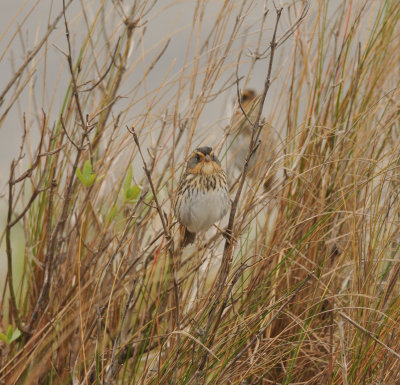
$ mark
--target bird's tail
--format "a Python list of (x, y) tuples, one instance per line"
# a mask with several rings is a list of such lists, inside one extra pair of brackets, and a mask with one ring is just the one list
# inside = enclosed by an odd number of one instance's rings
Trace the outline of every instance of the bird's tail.
[(183, 236), (181, 237), (180, 246), (182, 248), (183, 248), (192, 243), (195, 241), (196, 233), (191, 232), (185, 227), (184, 226), (183, 232)]

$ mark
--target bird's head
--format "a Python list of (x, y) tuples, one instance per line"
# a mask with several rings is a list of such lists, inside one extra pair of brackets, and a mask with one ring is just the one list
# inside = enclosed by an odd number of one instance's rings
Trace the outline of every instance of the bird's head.
[[(243, 109), (239, 108), (239, 104), (236, 100), (236, 108), (232, 118), (230, 131), (233, 133), (241, 132), (243, 134), (248, 136), (251, 135), (252, 130), (252, 126), (249, 120), (254, 121), (256, 117), (257, 113), (257, 109), (259, 98), (254, 90), (250, 89), (246, 89), (240, 96), (240, 104)], [(243, 112), (244, 111), (247, 116), (247, 120)]]
[(240, 100), (242, 104), (246, 104), (250, 103), (254, 101), (257, 95), (255, 91), (252, 89), (246, 89), (242, 94)]
[(219, 161), (216, 156), (215, 156), (211, 147), (200, 147), (195, 150), (192, 154), (187, 163), (187, 171), (193, 174), (213, 174), (221, 171), (221, 166)]

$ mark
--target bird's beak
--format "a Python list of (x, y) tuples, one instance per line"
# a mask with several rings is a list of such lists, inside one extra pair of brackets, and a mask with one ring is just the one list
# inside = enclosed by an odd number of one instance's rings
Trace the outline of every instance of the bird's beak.
[(207, 154), (205, 158), (206, 163), (207, 162), (210, 162), (211, 160), (211, 158), (209, 154)]

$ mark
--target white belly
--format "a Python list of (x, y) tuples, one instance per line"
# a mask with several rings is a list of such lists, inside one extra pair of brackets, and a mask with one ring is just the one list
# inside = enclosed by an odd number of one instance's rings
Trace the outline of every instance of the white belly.
[(229, 199), (227, 191), (223, 189), (219, 189), (205, 193), (200, 191), (189, 196), (180, 203), (179, 216), (180, 221), (189, 231), (194, 233), (207, 231), (213, 224), (221, 219), (227, 213), (229, 206)]

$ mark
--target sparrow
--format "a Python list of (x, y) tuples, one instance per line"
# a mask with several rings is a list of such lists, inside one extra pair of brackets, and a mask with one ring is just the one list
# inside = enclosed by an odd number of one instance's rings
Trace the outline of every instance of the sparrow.
[[(229, 150), (231, 154), (231, 161), (234, 167), (238, 170), (242, 170), (246, 159), (253, 128), (252, 124), (256, 119), (259, 106), (259, 96), (253, 89), (247, 89), (241, 94), (240, 101), (243, 110), (237, 107), (232, 117), (229, 132), (231, 138)], [(251, 178), (257, 178), (259, 171), (270, 169), (276, 156), (274, 149), (276, 146), (275, 139), (272, 134), (270, 128), (263, 117), (260, 123), (263, 125), (260, 136), (261, 143), (256, 152), (251, 157), (249, 161), (248, 174)], [(269, 190), (273, 181), (273, 173), (269, 172), (264, 182), (264, 189)], [(244, 110), (246, 115), (242, 114)]]
[(174, 209), (175, 215), (185, 231), (181, 240), (181, 248), (189, 244), (194, 242), (197, 233), (206, 231), (216, 222), (223, 218), (226, 214), (229, 208), (230, 204), (228, 189), (227, 177), (220, 164), (211, 147), (200, 147), (193, 152), (186, 164), (186, 169), (179, 183), (176, 201)]

